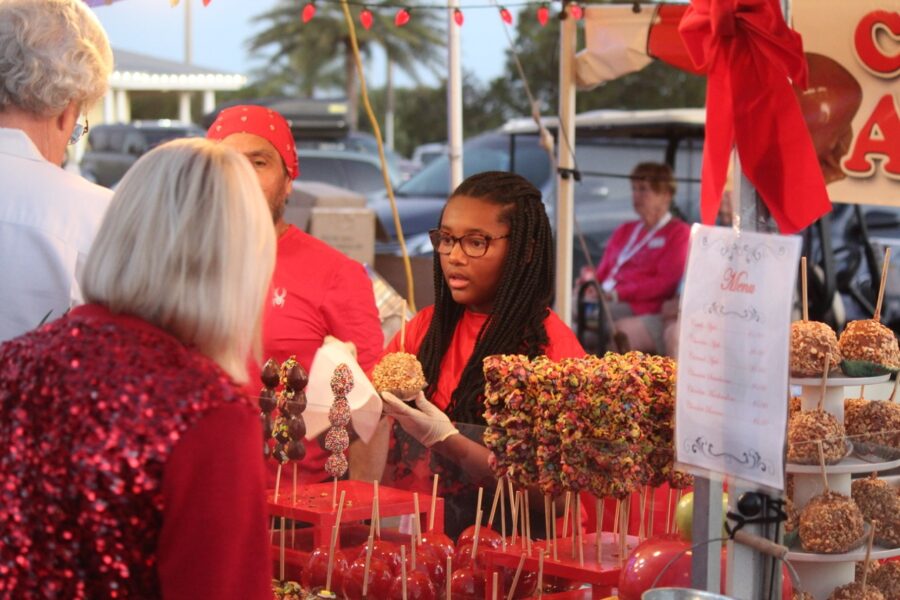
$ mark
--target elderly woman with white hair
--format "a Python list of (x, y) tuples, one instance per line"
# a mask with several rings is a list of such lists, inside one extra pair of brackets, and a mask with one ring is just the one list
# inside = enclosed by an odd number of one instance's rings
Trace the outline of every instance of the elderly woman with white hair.
[(105, 94), (113, 60), (108, 40), (95, 16), (82, 0), (1, 0), (0, 5), (0, 190), (0, 272), (4, 276), (0, 291), (0, 342), (20, 334), (49, 319), (57, 318), (82, 299), (76, 280), (112, 193), (60, 168), (68, 145), (75, 142), (88, 130), (87, 110)]
[(247, 357), (259, 358), (261, 314), (275, 262), (275, 238), (269, 209), (250, 164), (236, 152), (201, 139), (172, 141), (143, 156), (122, 179), (87, 260), (81, 282), (87, 302), (52, 323), (0, 345), (0, 593), (0, 598), (164, 598), (271, 599), (271, 567), (266, 522), (262, 434), (258, 408), (239, 391), (247, 378)]

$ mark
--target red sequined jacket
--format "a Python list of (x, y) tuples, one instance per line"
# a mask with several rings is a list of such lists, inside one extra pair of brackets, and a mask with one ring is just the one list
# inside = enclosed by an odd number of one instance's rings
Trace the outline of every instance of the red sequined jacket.
[(0, 598), (272, 598), (259, 415), (215, 363), (159, 329), (133, 317), (111, 315), (104, 307), (92, 305), (76, 308), (68, 316), (0, 346)]

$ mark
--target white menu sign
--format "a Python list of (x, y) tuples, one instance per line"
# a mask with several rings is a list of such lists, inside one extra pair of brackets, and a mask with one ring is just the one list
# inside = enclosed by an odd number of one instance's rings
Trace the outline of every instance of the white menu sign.
[(781, 490), (783, 486), (783, 452), (785, 439), (789, 361), (790, 315), (800, 252), (800, 238), (747, 232), (737, 233), (732, 229), (694, 225), (681, 308), (679, 340), (675, 443), (677, 461), (687, 470), (704, 474), (712, 471)]

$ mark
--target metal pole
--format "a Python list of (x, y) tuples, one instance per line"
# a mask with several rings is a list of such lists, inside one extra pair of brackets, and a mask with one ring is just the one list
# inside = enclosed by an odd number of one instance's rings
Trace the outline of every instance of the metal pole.
[(385, 147), (389, 150), (394, 150), (394, 129), (395, 101), (393, 81), (392, 75), (393, 71), (393, 63), (389, 54), (386, 54), (386, 100), (385, 123)]
[(447, 83), (448, 105), (448, 134), (450, 169), (450, 184), (451, 190), (456, 188), (462, 181), (464, 176), (462, 143), (463, 137), (462, 75), (461, 66), (460, 27), (454, 21), (454, 11), (459, 5), (458, 0), (451, 0), (447, 12), (448, 48), (448, 78)]
[(191, 6), (191, 0), (185, 0), (184, 5), (185, 9), (184, 14), (184, 63), (189, 65), (192, 64), (192, 29)]
[[(556, 311), (565, 324), (571, 325), (572, 317), (572, 285), (574, 218), (574, 178), (570, 175), (564, 177), (558, 175), (556, 211), (556, 283), (555, 287)], [(573, 152), (575, 145), (575, 56), (577, 36), (577, 21), (570, 16), (561, 21), (560, 55), (559, 59), (560, 81), (559, 112), (560, 121), (559, 128), (561, 141), (558, 145), (558, 166), (560, 170), (574, 168)], [(568, 6), (564, 4), (564, 10), (568, 12)]]

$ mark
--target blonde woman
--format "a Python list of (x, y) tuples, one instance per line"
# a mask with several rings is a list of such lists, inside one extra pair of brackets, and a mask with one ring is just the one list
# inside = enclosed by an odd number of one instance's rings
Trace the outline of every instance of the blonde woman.
[(61, 168), (68, 144), (75, 144), (88, 130), (87, 112), (105, 94), (114, 59), (107, 37), (95, 16), (83, 0), (0, 0), (0, 191), (0, 274), (0, 343), (61, 316), (83, 297), (76, 281), (113, 193)]
[(57, 321), (0, 346), (0, 580), (0, 597), (106, 598), (271, 598), (269, 554), (265, 525), (264, 479), (258, 411), (238, 390), (246, 378), (246, 357), (258, 353), (261, 309), (274, 265), (275, 238), (268, 209), (250, 164), (237, 153), (200, 139), (170, 142), (143, 156), (121, 181), (87, 260), (81, 283), (87, 303)]

